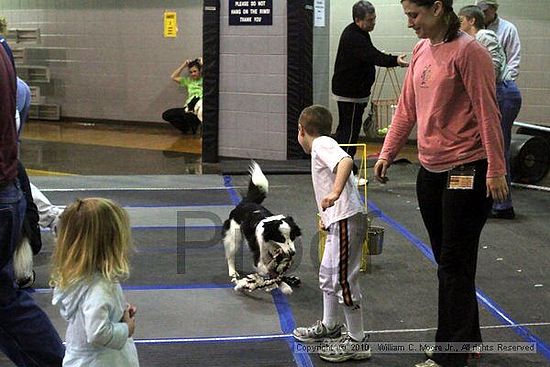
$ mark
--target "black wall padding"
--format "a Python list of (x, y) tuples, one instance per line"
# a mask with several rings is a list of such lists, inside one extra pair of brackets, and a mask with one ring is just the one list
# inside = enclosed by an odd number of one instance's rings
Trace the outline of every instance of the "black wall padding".
[(214, 163), (218, 162), (218, 141), (219, 119), (219, 73), (220, 25), (220, 0), (204, 0), (203, 11), (203, 118), (202, 141), (202, 161), (208, 163)]
[(313, 86), (312, 79), (313, 57), (313, 0), (287, 0), (287, 42), (288, 48), (287, 71), (287, 159), (304, 159), (306, 156), (297, 140), (298, 122), (299, 115), (303, 109), (313, 103)]

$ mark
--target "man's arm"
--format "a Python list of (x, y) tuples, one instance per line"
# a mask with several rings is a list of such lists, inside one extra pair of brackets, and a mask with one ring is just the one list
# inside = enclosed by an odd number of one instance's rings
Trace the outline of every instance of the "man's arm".
[(510, 69), (512, 79), (516, 80), (519, 74), (520, 63), (521, 59), (521, 45), (518, 32), (516, 28), (512, 25), (505, 36), (502, 43), (504, 47), (506, 55), (508, 68)]
[(369, 62), (377, 66), (388, 67), (394, 67), (399, 66), (404, 67), (409, 66), (405, 59), (406, 55), (395, 56), (378, 50), (373, 44), (369, 34), (368, 37), (352, 37), (351, 44), (352, 53), (353, 53), (355, 57), (363, 61)]

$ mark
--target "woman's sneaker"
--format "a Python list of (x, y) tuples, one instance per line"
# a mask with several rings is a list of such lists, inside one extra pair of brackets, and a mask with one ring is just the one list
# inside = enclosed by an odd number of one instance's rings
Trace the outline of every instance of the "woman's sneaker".
[(366, 335), (362, 341), (356, 341), (348, 335), (344, 335), (340, 340), (331, 343), (333, 344), (326, 352), (324, 351), (320, 353), (320, 358), (326, 361), (333, 362), (343, 362), (349, 360), (362, 360), (369, 359), (371, 356), (370, 346), (367, 344), (368, 338)]
[(333, 328), (329, 329), (323, 324), (321, 320), (317, 320), (312, 326), (308, 327), (299, 327), (293, 330), (293, 334), (294, 338), (302, 342), (310, 342), (321, 341), (324, 339), (336, 339), (341, 337), (342, 333), (342, 324), (336, 324)]

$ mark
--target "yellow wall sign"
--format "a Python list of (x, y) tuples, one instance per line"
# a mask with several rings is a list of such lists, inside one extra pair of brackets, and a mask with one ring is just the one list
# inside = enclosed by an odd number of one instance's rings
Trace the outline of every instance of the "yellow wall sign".
[(164, 37), (167, 38), (175, 38), (177, 35), (178, 28), (177, 27), (177, 17), (176, 12), (164, 12)]

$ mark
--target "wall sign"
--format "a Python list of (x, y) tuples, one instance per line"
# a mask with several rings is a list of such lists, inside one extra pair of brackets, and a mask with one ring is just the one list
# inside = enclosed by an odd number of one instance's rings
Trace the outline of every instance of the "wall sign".
[(273, 11), (272, 0), (247, 0), (243, 1), (233, 0), (229, 0), (229, 25), (272, 25), (272, 15)]
[(325, 27), (325, 0), (315, 0), (314, 3), (314, 27)]
[(177, 23), (177, 16), (176, 12), (172, 12), (166, 11), (164, 13), (164, 37), (167, 38), (173, 38), (177, 37), (177, 30), (178, 32)]

